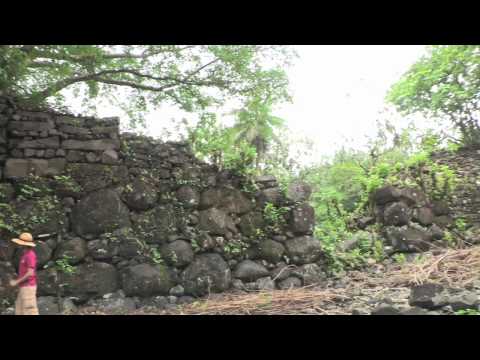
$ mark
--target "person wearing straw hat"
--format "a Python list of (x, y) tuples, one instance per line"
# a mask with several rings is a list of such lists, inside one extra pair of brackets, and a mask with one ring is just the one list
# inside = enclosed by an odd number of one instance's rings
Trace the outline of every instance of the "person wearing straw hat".
[(36, 267), (37, 261), (37, 257), (33, 248), (36, 246), (30, 233), (22, 233), (19, 237), (11, 240), (13, 242), (23, 248), (23, 253), (20, 260), (19, 269), (19, 277), (15, 280), (11, 280), (10, 283), (11, 287), (20, 286), (15, 305), (15, 315), (39, 315), (36, 296), (37, 286)]

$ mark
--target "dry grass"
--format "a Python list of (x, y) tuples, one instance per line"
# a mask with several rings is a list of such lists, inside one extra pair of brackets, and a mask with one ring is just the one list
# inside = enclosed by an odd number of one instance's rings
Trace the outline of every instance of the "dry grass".
[(420, 261), (406, 264), (386, 274), (384, 282), (385, 286), (405, 285), (409, 286), (421, 284), (428, 282), (438, 283), (452, 287), (462, 288), (472, 284), (476, 280), (480, 280), (480, 247), (476, 246), (471, 248), (458, 250), (450, 249), (445, 250), (435, 255), (431, 253), (426, 254)]
[[(351, 314), (348, 310), (342, 311), (341, 301), (351, 299), (355, 290), (369, 288), (389, 288), (408, 287), (428, 282), (440, 283), (447, 286), (460, 288), (466, 287), (476, 280), (480, 280), (480, 246), (460, 250), (448, 249), (435, 253), (426, 253), (417, 261), (401, 265), (397, 265), (386, 271), (375, 276), (371, 274), (362, 272), (353, 272), (349, 274), (349, 282), (347, 287), (342, 289), (317, 288), (307, 287), (282, 291), (261, 292), (245, 294), (222, 294), (201, 302), (192, 304), (184, 307), (178, 311), (169, 313), (184, 314), (197, 314), (201, 315), (212, 314), (244, 314), (267, 315), (282, 314), (286, 315), (295, 314)], [(337, 305), (333, 311), (330, 305)], [(325, 309), (326, 304), (329, 309)]]
[(280, 290), (256, 292), (245, 294), (239, 294), (227, 293), (211, 297), (204, 301), (187, 305), (177, 311), (171, 312), (169, 314), (188, 315), (215, 315), (219, 314), (226, 315), (269, 315), (280, 314), (284, 315), (319, 314), (334, 314), (341, 315), (349, 313), (340, 310), (324, 309), (325, 305), (332, 304), (349, 298), (340, 291), (325, 289), (320, 290), (309, 287), (303, 287), (289, 290)]

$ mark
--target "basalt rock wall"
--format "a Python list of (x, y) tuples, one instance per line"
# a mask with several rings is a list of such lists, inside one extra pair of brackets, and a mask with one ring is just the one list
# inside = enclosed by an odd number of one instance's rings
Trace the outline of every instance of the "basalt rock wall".
[(12, 294), (6, 285), (9, 278), (14, 275), (19, 253), (8, 239), (24, 231), (32, 232), (37, 241), (39, 295), (70, 297), (79, 303), (121, 290), (128, 296), (146, 298), (158, 295), (200, 296), (213, 292), (222, 292), (232, 287), (252, 289), (288, 288), (320, 281), (323, 277), (321, 242), (313, 237), (314, 212), (308, 201), (311, 190), (307, 184), (297, 182), (282, 192), (275, 178), (266, 176), (250, 181), (195, 159), (187, 144), (166, 142), (126, 133), (120, 134), (118, 118), (99, 119), (23, 108), (8, 99), (0, 97), (0, 298), (11, 299)]
[(374, 223), (379, 224), (383, 238), (386, 252), (391, 254), (396, 252), (405, 253), (426, 251), (436, 247), (440, 248), (446, 246), (445, 237), (445, 232), (454, 222), (448, 202), (431, 199), (425, 192), (417, 188), (401, 188), (388, 185), (380, 188), (371, 194), (371, 201), (373, 216), (360, 219), (358, 223), (359, 227), (365, 228)]

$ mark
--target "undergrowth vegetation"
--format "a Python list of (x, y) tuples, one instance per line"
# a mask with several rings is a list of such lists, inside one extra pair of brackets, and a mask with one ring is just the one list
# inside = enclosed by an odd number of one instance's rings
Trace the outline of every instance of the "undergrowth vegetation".
[[(445, 165), (439, 165), (433, 161), (431, 155), (440, 150), (454, 151), (458, 150), (449, 142), (442, 141), (439, 135), (431, 131), (419, 132), (411, 126), (400, 131), (387, 122), (378, 126), (379, 131), (376, 137), (371, 140), (366, 150), (362, 151), (344, 148), (337, 152), (332, 158), (317, 166), (304, 169), (298, 176), (314, 186), (311, 202), (315, 209), (317, 223), (315, 234), (321, 241), (332, 271), (336, 272), (351, 268), (355, 268), (383, 260), (385, 255), (377, 224), (366, 227), (369, 232), (362, 232), (357, 228), (355, 220), (367, 216), (373, 216), (370, 199), (372, 192), (385, 185), (419, 188), (434, 199), (448, 199), (452, 194), (459, 180), (452, 169)], [(344, 251), (342, 243), (355, 240), (356, 245), (354, 249)]]

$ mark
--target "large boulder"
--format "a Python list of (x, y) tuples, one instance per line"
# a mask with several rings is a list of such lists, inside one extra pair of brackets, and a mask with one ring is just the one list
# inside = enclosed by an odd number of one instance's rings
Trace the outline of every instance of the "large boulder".
[(82, 261), (86, 256), (88, 251), (86, 241), (81, 238), (74, 238), (74, 239), (60, 243), (57, 248), (55, 252), (55, 260), (61, 259), (67, 257), (71, 265), (75, 265)]
[(385, 186), (378, 189), (372, 193), (371, 198), (374, 203), (378, 205), (384, 205), (388, 203), (397, 201), (400, 198), (401, 192), (400, 190), (392, 186), (388, 185), (389, 186)]
[(278, 185), (277, 179), (272, 175), (262, 175), (256, 177), (255, 180), (256, 183), (263, 188), (268, 188), (277, 187)]
[(141, 254), (143, 245), (132, 230), (131, 228), (120, 228), (111, 233), (102, 234), (99, 239), (89, 241), (87, 244), (88, 253), (93, 259), (101, 261), (101, 260), (108, 261), (118, 256), (129, 259), (134, 258)]
[(167, 263), (169, 265), (176, 267), (183, 267), (187, 265), (192, 262), (194, 257), (194, 253), (192, 247), (188, 242), (181, 240), (177, 240), (170, 243), (166, 244), (161, 247), (161, 253), (162, 257)]
[(430, 227), (429, 231), (433, 240), (442, 240), (445, 235), (445, 233), (438, 225), (434, 224)]
[(404, 188), (400, 190), (400, 200), (406, 203), (407, 205), (417, 207), (421, 206), (425, 206), (428, 202), (427, 197), (420, 189), (412, 188)]
[(242, 216), (239, 223), (239, 227), (242, 234), (248, 237), (254, 237), (258, 235), (258, 231), (262, 230), (265, 225), (265, 222), (262, 213), (258, 212), (252, 212)]
[(301, 205), (297, 206), (292, 210), (291, 217), (291, 228), (295, 234), (301, 235), (308, 234), (312, 234), (315, 223), (315, 215), (313, 207), (306, 203)]
[(174, 285), (172, 281), (169, 273), (165, 267), (161, 265), (140, 264), (127, 268), (126, 270), (122, 275), (122, 288), (127, 296), (136, 296), (147, 297), (157, 295), (168, 295), (170, 288)]
[(135, 299), (131, 298), (127, 298), (121, 294), (121, 290), (116, 293), (111, 294), (107, 294), (101, 299), (90, 300), (86, 305), (94, 307), (96, 310), (110, 314), (121, 314), (123, 315), (128, 314), (136, 309)]
[(371, 315), (401, 315), (401, 310), (393, 306), (385, 304), (382, 304), (378, 306), (371, 311)]
[(448, 205), (449, 204), (444, 201), (434, 201), (432, 204), (432, 210), (435, 216), (449, 215), (450, 213), (450, 209)]
[(261, 191), (258, 197), (258, 202), (261, 207), (263, 207), (268, 203), (270, 203), (276, 206), (278, 206), (282, 205), (284, 198), (284, 196), (280, 188), (269, 188)]
[(155, 187), (146, 182), (139, 179), (135, 179), (132, 183), (126, 186), (126, 190), (123, 195), (126, 203), (130, 209), (138, 211), (144, 211), (154, 207), (157, 201), (158, 197)]
[(198, 247), (204, 251), (207, 250), (212, 250), (217, 244), (216, 240), (206, 232), (201, 232), (195, 237), (194, 242)]
[(118, 251), (114, 254), (121, 257), (129, 259), (135, 257), (141, 253), (143, 249), (143, 242), (139, 239), (137, 234), (133, 232), (132, 228), (122, 228), (114, 231), (113, 234), (114, 246), (118, 246)]
[(232, 213), (240, 215), (248, 212), (252, 210), (253, 204), (240, 190), (236, 189), (230, 189), (226, 193), (221, 204), (220, 203), (220, 208), (228, 213)]
[(249, 260), (245, 260), (240, 262), (235, 269), (233, 276), (244, 281), (254, 281), (260, 278), (269, 276), (269, 271), (263, 266), (253, 261)]
[(213, 207), (220, 209), (228, 213), (243, 214), (249, 212), (253, 207), (252, 203), (239, 189), (225, 188), (215, 188), (206, 190), (202, 193), (200, 201), (200, 209), (207, 209)]
[(320, 241), (310, 236), (303, 236), (301, 237), (297, 237), (290, 240), (286, 241), (285, 246), (286, 246), (287, 254), (293, 263), (300, 265), (316, 262), (320, 257), (322, 253), (322, 249)]
[(262, 277), (264, 278), (260, 278), (255, 281), (255, 287), (257, 290), (264, 291), (270, 291), (275, 290), (275, 282), (269, 277)]
[(299, 278), (295, 277), (289, 277), (285, 279), (278, 282), (278, 288), (282, 290), (288, 290), (293, 288), (297, 288), (302, 286), (302, 282)]
[(266, 260), (271, 263), (277, 263), (281, 260), (283, 255), (285, 252), (285, 246), (280, 243), (271, 239), (267, 239), (263, 241), (258, 245), (259, 253), (259, 257)]
[(432, 224), (434, 220), (434, 215), (432, 209), (431, 209), (427, 207), (421, 207), (423, 208), (416, 209), (413, 214), (413, 218), (414, 220), (422, 225), (427, 226)]
[(422, 230), (418, 228), (406, 227), (392, 227), (386, 227), (384, 230), (385, 237), (388, 243), (393, 247), (394, 251), (403, 252), (419, 252), (428, 250), (431, 246), (432, 234), (426, 230)]
[(454, 225), (454, 219), (449, 215), (443, 215), (439, 216), (436, 216), (434, 219), (434, 223), (443, 229), (448, 228), (449, 228)]
[(447, 297), (446, 290), (443, 286), (436, 284), (430, 283), (426, 283), (412, 287), (409, 299), (409, 304), (412, 306), (416, 306), (432, 310), (440, 308), (447, 304)]
[(184, 185), (179, 188), (176, 192), (176, 196), (179, 202), (184, 206), (188, 208), (194, 208), (198, 206), (200, 202), (200, 196), (197, 190), (190, 186)]
[(448, 305), (451, 306), (452, 310), (455, 311), (470, 309), (475, 309), (479, 307), (480, 301), (479, 297), (476, 292), (464, 290), (459, 293), (455, 294), (451, 294), (448, 299)]
[(194, 260), (185, 270), (182, 275), (182, 280), (186, 295), (201, 296), (208, 294), (210, 292), (222, 292), (226, 290), (230, 287), (231, 279), (231, 272), (227, 264), (220, 255), (211, 253), (205, 254), (197, 255)]
[(282, 262), (274, 268), (270, 273), (271, 278), (277, 281), (281, 281), (284, 280), (292, 275), (293, 270), (292, 266), (288, 266), (286, 263)]
[(68, 228), (68, 219), (60, 202), (57, 198), (50, 196), (46, 196), (38, 198), (25, 200), (16, 200), (11, 206), (13, 213), (12, 217), (8, 220), (10, 225), (12, 225), (17, 228), (28, 229), (35, 236), (42, 234), (46, 234), (57, 233)]
[(63, 277), (68, 285), (65, 289), (65, 295), (70, 296), (76, 296), (86, 298), (103, 296), (103, 295), (114, 292), (118, 289), (118, 276), (115, 268), (110, 264), (98, 262), (88, 263), (77, 266), (74, 274), (72, 275), (65, 274)]
[(479, 297), (477, 293), (469, 290), (449, 289), (438, 284), (430, 283), (427, 283), (415, 286), (411, 290), (409, 301), (410, 305), (432, 310), (438, 309), (443, 307), (450, 306), (454, 312), (455, 311), (466, 309), (472, 309), (477, 308), (480, 303)]
[(117, 228), (130, 226), (129, 210), (121, 200), (115, 191), (109, 189), (105, 189), (90, 194), (75, 205), (72, 210), (71, 219), (73, 231), (78, 235), (87, 239), (92, 238), (103, 233), (110, 232)]
[(132, 216), (133, 228), (136, 234), (142, 239), (149, 243), (162, 244), (168, 241), (169, 236), (177, 233), (182, 224), (183, 218), (177, 215), (176, 209), (171, 205), (168, 204), (164, 205), (160, 205), (151, 210), (138, 215)]
[(37, 300), (37, 306), (39, 311), (39, 315), (58, 315), (60, 311), (59, 306), (57, 302), (57, 298), (52, 296), (47, 296), (43, 297), (39, 297)]
[(236, 232), (235, 223), (234, 225), (233, 221), (225, 212), (215, 208), (209, 208), (211, 209), (201, 211), (199, 215), (199, 226), (200, 230), (206, 231), (213, 235), (225, 235), (228, 231), (232, 232)]
[(286, 196), (286, 197), (289, 201), (298, 203), (299, 202), (303, 202), (308, 201), (311, 195), (312, 191), (312, 190), (311, 186), (304, 182), (300, 181), (297, 181), (290, 184), (287, 189)]
[(101, 157), (101, 161), (103, 164), (112, 165), (117, 164), (119, 161), (119, 157), (118, 153), (114, 150), (106, 150), (102, 153)]
[(94, 259), (98, 261), (110, 261), (113, 257), (117, 255), (118, 251), (118, 247), (108, 239), (97, 239), (88, 242), (87, 247), (88, 255)]
[(383, 217), (385, 225), (389, 226), (391, 225), (396, 226), (400, 226), (407, 225), (409, 222), (411, 217), (410, 210), (407, 205), (402, 202), (396, 202), (386, 206)]
[(38, 272), (38, 291), (40, 296), (47, 295), (57, 295), (61, 287), (61, 294), (64, 296), (76, 297), (78, 301), (82, 302), (92, 298), (99, 297), (117, 290), (118, 286), (118, 279), (116, 269), (110, 264), (98, 262), (80, 264), (73, 267), (73, 273), (68, 273), (52, 268)]
[(297, 277), (301, 279), (304, 286), (323, 283), (326, 279), (326, 273), (317, 264), (313, 263), (311, 264), (307, 264), (303, 265), (296, 269), (292, 271), (292, 275)]

